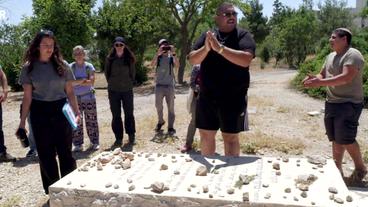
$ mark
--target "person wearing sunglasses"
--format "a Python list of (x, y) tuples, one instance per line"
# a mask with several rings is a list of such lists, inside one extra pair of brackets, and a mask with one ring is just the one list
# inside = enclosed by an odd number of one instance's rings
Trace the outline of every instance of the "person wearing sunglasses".
[[(63, 59), (54, 34), (50, 31), (46, 30), (37, 33), (26, 51), (24, 58), (24, 65), (21, 71), (19, 81), (22, 86), (24, 91), (19, 129), (25, 129), (25, 122), (29, 114), (38, 154), (42, 181), (46, 195), (48, 192), (48, 187), (61, 178), (59, 173), (60, 171), (62, 177), (76, 169), (76, 162), (72, 154), (72, 128), (62, 111), (63, 107), (68, 101), (76, 117), (76, 122), (80, 121), (80, 113), (74, 93), (72, 83), (75, 79), (69, 66)], [(55, 157), (58, 157), (58, 163)]]
[(193, 65), (200, 64), (201, 70), (201, 76), (200, 95), (197, 102), (196, 117), (196, 127), (199, 128), (201, 154), (207, 156), (214, 155), (216, 150), (215, 136), (218, 130), (221, 130), (224, 143), (224, 152), (226, 156), (239, 156), (240, 152), (239, 135), (240, 132), (246, 130), (245, 123), (247, 104), (246, 99), (250, 81), (249, 66), (255, 55), (256, 44), (251, 34), (247, 31), (237, 27), (237, 13), (233, 5), (229, 3), (222, 3), (217, 9), (214, 18), (217, 28), (203, 33), (194, 45), (192, 50), (188, 56), (189, 62)]
[[(123, 138), (124, 128), (129, 139), (129, 145), (131, 146), (135, 144), (135, 135), (136, 131), (135, 126), (133, 94), (133, 88), (136, 73), (135, 68), (136, 59), (134, 53), (129, 48), (124, 38), (122, 37), (116, 37), (113, 43), (113, 46), (105, 62), (105, 75), (108, 85), (108, 95), (112, 117), (112, 122), (111, 124), (113, 132), (115, 136), (115, 141), (111, 148), (121, 147), (123, 143)], [(121, 114), (121, 107), (123, 107), (124, 113), (124, 127)]]
[(78, 127), (73, 133), (73, 144), (74, 146), (73, 151), (78, 152), (83, 150), (83, 139), (84, 135), (83, 124), (83, 116), (85, 119), (86, 130), (90, 141), (90, 147), (86, 150), (99, 150), (99, 131), (98, 124), (95, 91), (93, 86), (95, 79), (95, 69), (93, 65), (85, 60), (86, 58), (86, 54), (84, 48), (80, 45), (78, 45), (73, 48), (73, 54), (75, 61), (70, 64), (70, 68), (71, 68), (76, 79), (73, 83), (74, 89), (75, 94), (77, 98), (79, 110), (81, 111), (81, 121), (78, 126)]

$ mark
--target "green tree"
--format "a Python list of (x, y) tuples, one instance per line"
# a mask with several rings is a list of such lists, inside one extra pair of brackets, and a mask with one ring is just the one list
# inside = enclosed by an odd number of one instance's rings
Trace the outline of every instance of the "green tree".
[(8, 79), (8, 83), (13, 90), (17, 91), (21, 89), (21, 85), (18, 85), (18, 80), (19, 72), (22, 66), (22, 61), (24, 50), (25, 52), (26, 43), (23, 38), (24, 31), (22, 27), (18, 26), (5, 24), (0, 24), (0, 63)]
[(319, 22), (319, 27), (318, 25), (319, 31), (319, 35), (323, 37), (325, 36), (329, 36), (333, 30), (340, 27), (344, 27), (348, 28), (351, 27), (352, 23), (352, 16), (349, 9), (347, 8), (346, 7), (346, 1), (340, 0), (326, 0), (322, 3), (324, 4), (320, 3), (318, 5), (319, 11), (317, 15)]
[(269, 33), (269, 28), (267, 24), (268, 19), (266, 18), (268, 17), (263, 16), (262, 9), (263, 11), (263, 5), (259, 3), (259, 0), (247, 0), (248, 5), (251, 8), (244, 11), (241, 7), (240, 9), (245, 17), (246, 21), (246, 25), (248, 26), (249, 30), (254, 36), (256, 43), (261, 43)]
[(99, 52), (100, 65), (102, 69), (106, 58), (111, 48), (113, 39), (117, 36), (122, 36), (126, 39), (129, 46), (135, 54), (137, 58), (136, 71), (137, 69), (137, 81), (141, 83), (147, 80), (147, 69), (144, 65), (144, 53), (148, 45), (152, 44), (157, 31), (164, 27), (170, 27), (172, 21), (169, 17), (164, 22), (160, 21), (163, 16), (168, 17), (168, 8), (164, 7), (165, 1), (135, 0), (105, 0), (102, 6), (94, 16), (95, 27), (96, 29), (97, 48), (99, 48)]
[(297, 11), (293, 17), (284, 21), (283, 28), (280, 33), (281, 43), (281, 48), (284, 52), (284, 56), (289, 66), (297, 68), (304, 62), (307, 55), (313, 53), (314, 53), (315, 45), (317, 37), (316, 35), (317, 29), (317, 23), (316, 18), (312, 10), (309, 10), (303, 7)]
[(179, 39), (180, 56), (179, 57), (180, 65), (178, 75), (178, 82), (183, 84), (183, 80), (186, 63), (186, 55), (190, 52), (192, 43), (197, 34), (197, 30), (201, 22), (205, 21), (215, 14), (215, 10), (219, 4), (223, 2), (223, 0), (167, 0), (167, 5), (170, 9), (172, 14), (176, 21), (179, 26), (179, 31), (177, 31), (180, 38)]
[(87, 46), (92, 40), (93, 34), (93, 28), (91, 25), (91, 10), (95, 4), (95, 0), (33, 0), (33, 10), (34, 16), (29, 19), (27, 24), (30, 28), (28, 29), (34, 33), (43, 29), (48, 29), (54, 32), (55, 35), (61, 48), (61, 51), (65, 59), (72, 60), (72, 48), (77, 45)]

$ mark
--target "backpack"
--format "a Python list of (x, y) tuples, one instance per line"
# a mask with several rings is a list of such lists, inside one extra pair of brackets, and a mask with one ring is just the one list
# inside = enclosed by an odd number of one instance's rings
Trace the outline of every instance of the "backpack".
[[(86, 68), (87, 78), (89, 78), (89, 75), (92, 70), (90, 66), (88, 65), (90, 64), (86, 64)], [(76, 65), (76, 63), (74, 62), (72, 63), (71, 64), (71, 68), (74, 75), (75, 75)], [(78, 79), (77, 76), (76, 79)]]
[[(171, 56), (169, 58), (169, 74), (171, 75), (173, 67), (174, 67), (174, 58), (175, 57)], [(158, 56), (156, 68), (156, 72), (158, 68), (159, 67), (162, 56), (161, 54), (160, 56)]]

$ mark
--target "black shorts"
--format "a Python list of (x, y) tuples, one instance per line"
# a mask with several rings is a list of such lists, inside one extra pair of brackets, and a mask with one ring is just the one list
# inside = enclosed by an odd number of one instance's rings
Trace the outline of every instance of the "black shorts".
[(339, 144), (350, 144), (354, 143), (356, 138), (357, 132), (357, 128), (359, 124), (359, 118), (361, 114), (363, 107), (363, 103), (356, 104), (351, 102), (343, 103), (331, 103), (325, 102), (325, 115), (324, 119), (326, 131), (326, 133), (330, 141), (333, 141)]
[(210, 97), (203, 94), (200, 94), (197, 101), (196, 116), (196, 128), (208, 130), (216, 130), (221, 129), (222, 132), (227, 133), (238, 133), (245, 130), (245, 114), (247, 106), (246, 99), (245, 101), (246, 95), (233, 96), (220, 99), (214, 99)]

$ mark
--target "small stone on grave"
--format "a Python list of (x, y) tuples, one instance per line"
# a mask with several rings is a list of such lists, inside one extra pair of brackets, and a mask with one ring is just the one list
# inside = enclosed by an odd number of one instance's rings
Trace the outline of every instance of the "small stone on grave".
[(249, 192), (245, 192), (244, 194), (243, 192), (243, 200), (244, 202), (248, 202), (249, 200)]
[(155, 161), (155, 159), (151, 157), (147, 159), (149, 160), (147, 161)]
[(173, 158), (172, 163), (177, 163), (177, 161), (178, 160), (174, 159)]
[(280, 171), (276, 171), (276, 175), (279, 176), (281, 175), (281, 172)]
[(298, 184), (298, 189), (302, 191), (308, 191), (309, 190), (309, 186), (306, 184), (300, 184), (299, 186)]
[(213, 194), (209, 194), (209, 198), (213, 198)]
[(286, 157), (282, 159), (282, 161), (287, 163), (288, 161), (289, 163), (289, 158), (286, 158)]
[(270, 199), (271, 197), (271, 193), (267, 193), (264, 197), (266, 199)]
[(107, 182), (109, 183), (105, 184), (105, 188), (108, 188), (112, 186), (112, 183), (111, 182)]
[(299, 201), (299, 199), (298, 198), (294, 196), (293, 200), (294, 198), (294, 201)]
[(267, 188), (269, 187), (269, 184), (264, 183), (262, 186), (262, 187)]
[(198, 167), (196, 171), (196, 175), (199, 176), (207, 176), (208, 171), (207, 170), (206, 166), (205, 166), (201, 165), (203, 166)]
[(235, 190), (234, 188), (229, 188), (228, 190), (227, 188), (227, 193), (230, 194), (234, 194)]
[(80, 184), (80, 187), (83, 188), (87, 185), (83, 183), (84, 184)]
[(176, 159), (176, 156), (172, 155), (171, 158), (172, 159)]
[(334, 194), (330, 194), (329, 198), (330, 200), (334, 200)]
[(191, 162), (193, 160), (190, 158), (186, 158), (185, 161), (187, 162)]
[(118, 184), (114, 184), (113, 188), (116, 189), (120, 188), (119, 187), (119, 185)]
[(71, 185), (72, 183), (73, 182), (69, 181), (68, 180), (67, 185)]
[(348, 202), (352, 202), (353, 200), (352, 196), (348, 195), (346, 198), (347, 203)]
[(179, 170), (175, 170), (174, 173), (175, 175), (179, 175), (180, 173), (180, 171)]
[(202, 187), (203, 193), (208, 193), (209, 189), (208, 185), (203, 185)]
[(131, 163), (130, 159), (125, 159), (122, 164), (122, 168), (125, 170), (131, 168)]
[(330, 193), (337, 194), (338, 192), (338, 190), (334, 187), (329, 187), (328, 190)]
[(335, 199), (334, 197), (334, 201), (337, 203), (342, 204), (345, 202), (340, 198), (336, 197)]
[(153, 192), (158, 193), (162, 193), (164, 191), (165, 187), (164, 183), (160, 182), (156, 182), (151, 185), (152, 189)]
[(128, 189), (129, 191), (133, 191), (135, 189), (135, 185), (133, 184), (131, 185), (130, 185)]
[(277, 163), (273, 163), (273, 169), (278, 170), (280, 170), (280, 164), (276, 162)]
[(191, 188), (195, 188), (197, 186), (195, 184), (191, 184), (190, 186)]
[(132, 183), (133, 182), (132, 179), (128, 178), (127, 181), (127, 183)]
[(286, 193), (291, 193), (291, 188), (287, 188), (283, 191)]
[(165, 164), (162, 164), (160, 168), (160, 170), (167, 170), (168, 168), (169, 167)]
[(301, 197), (306, 198), (307, 197), (307, 193), (308, 192), (304, 191), (301, 193)]

